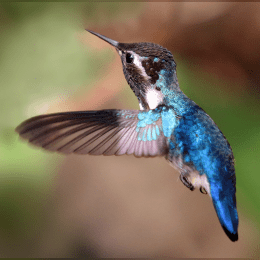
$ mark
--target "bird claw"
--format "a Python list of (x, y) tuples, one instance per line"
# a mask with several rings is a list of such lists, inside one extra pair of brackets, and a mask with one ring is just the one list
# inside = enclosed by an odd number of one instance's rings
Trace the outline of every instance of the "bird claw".
[(189, 183), (189, 181), (186, 177), (181, 174), (180, 177), (180, 179), (184, 185), (192, 191), (194, 190), (194, 187), (190, 181)]
[(200, 188), (200, 192), (203, 194), (207, 194), (207, 192), (205, 188), (201, 186)]

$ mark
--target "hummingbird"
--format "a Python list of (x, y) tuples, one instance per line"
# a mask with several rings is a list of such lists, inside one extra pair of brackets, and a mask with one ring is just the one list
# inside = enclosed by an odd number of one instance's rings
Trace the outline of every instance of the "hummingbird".
[(113, 109), (90, 111), (65, 112), (41, 115), (29, 119), (20, 124), (16, 129), (20, 136), (35, 145), (50, 151), (55, 151), (66, 154), (115, 155), (133, 155), (137, 157), (154, 157), (159, 156), (163, 157), (175, 168), (179, 171), (181, 182), (192, 191), (197, 188), (204, 194), (208, 194), (211, 199), (220, 223), (224, 231), (231, 241), (238, 241), (238, 216), (236, 204), (236, 180), (232, 148), (222, 132), (207, 113), (193, 101), (186, 96), (180, 89), (176, 72), (176, 63), (171, 52), (159, 45), (147, 42), (135, 43), (121, 43), (87, 29), (87, 31), (105, 41), (115, 48), (121, 59), (125, 78), (138, 100), (140, 110), (125, 110)]

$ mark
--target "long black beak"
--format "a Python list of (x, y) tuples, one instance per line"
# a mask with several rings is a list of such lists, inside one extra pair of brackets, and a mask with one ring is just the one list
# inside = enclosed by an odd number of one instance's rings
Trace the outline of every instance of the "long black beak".
[(86, 30), (88, 29), (85, 30), (95, 35), (103, 40), (107, 42), (111, 45), (117, 48), (118, 48), (118, 44), (119, 44), (118, 42), (111, 39), (109, 39), (109, 38), (97, 33), (90, 30)]

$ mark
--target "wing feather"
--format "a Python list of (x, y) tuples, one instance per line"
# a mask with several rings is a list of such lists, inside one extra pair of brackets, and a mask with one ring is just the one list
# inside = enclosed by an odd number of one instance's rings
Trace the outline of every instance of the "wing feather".
[(105, 155), (112, 155), (133, 154), (138, 157), (162, 156), (167, 153), (166, 145), (167, 139), (164, 135), (162, 129), (162, 121), (160, 112), (156, 111), (120, 110), (100, 110), (98, 111), (90, 111), (68, 112), (37, 116), (22, 123), (16, 130), (22, 138), (26, 139), (31, 143), (35, 145), (51, 151), (56, 151), (67, 154), (74, 153), (80, 154)]

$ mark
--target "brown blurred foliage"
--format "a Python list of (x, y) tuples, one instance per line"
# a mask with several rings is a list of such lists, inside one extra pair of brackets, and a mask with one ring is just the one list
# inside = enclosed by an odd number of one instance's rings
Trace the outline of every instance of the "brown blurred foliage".
[[(40, 252), (44, 256), (84, 256), (113, 257), (259, 257), (258, 237), (253, 225), (240, 214), (239, 242), (231, 243), (224, 233), (219, 223), (210, 199), (196, 191), (192, 193), (184, 187), (178, 178), (179, 174), (167, 164), (163, 158), (149, 159), (138, 159), (131, 156), (109, 157), (73, 156), (66, 157), (58, 175), (55, 193), (56, 199), (47, 211), (54, 212), (43, 236)], [(132, 18), (128, 15), (120, 23), (116, 20), (106, 25), (99, 26), (93, 21), (84, 26), (118, 41), (127, 42), (145, 41), (158, 43), (192, 61), (208, 73), (214, 72), (218, 76), (245, 83), (243, 89), (235, 89), (235, 84), (230, 85), (230, 89), (225, 89), (231, 96), (233, 91), (239, 91), (243, 96), (244, 90), (259, 96), (260, 48), (260, 3), (196, 3), (189, 2), (185, 3), (143, 3), (143, 9), (138, 18)], [(115, 55), (115, 59), (104, 71), (104, 76), (97, 82), (95, 90), (59, 107), (59, 111), (68, 107), (72, 110), (115, 108), (125, 108), (121, 89), (125, 82), (121, 68), (120, 58)], [(99, 48), (113, 48), (87, 32), (81, 39), (85, 44), (92, 44)], [(130, 108), (138, 108), (136, 103)], [(53, 107), (53, 111), (57, 111), (57, 107)]]

